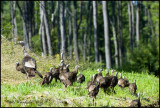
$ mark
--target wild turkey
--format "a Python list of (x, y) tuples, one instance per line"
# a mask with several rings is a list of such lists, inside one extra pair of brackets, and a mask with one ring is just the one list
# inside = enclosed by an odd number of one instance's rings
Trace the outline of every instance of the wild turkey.
[(52, 69), (52, 75), (54, 79), (55, 77), (55, 82), (57, 82), (57, 80), (61, 80), (59, 78), (60, 71), (60, 67), (58, 68), (56, 68)]
[(52, 74), (52, 70), (53, 68), (51, 66), (50, 71), (51, 72), (47, 72), (43, 75), (43, 79), (40, 84), (42, 85), (46, 83), (47, 83), (48, 86), (49, 82), (50, 84), (53, 78)]
[(125, 83), (125, 87), (128, 87), (129, 85), (129, 80), (123, 76), (123, 79)]
[(24, 69), (27, 75), (27, 79), (31, 77), (35, 77), (35, 73), (36, 73), (42, 78), (44, 77), (40, 74), (42, 73), (40, 73), (35, 69), (37, 68), (36, 65), (36, 60), (34, 59), (26, 53), (25, 52), (25, 56), (22, 60), (22, 64), (24, 67)]
[(77, 82), (82, 83), (85, 81), (85, 76), (79, 72), (79, 74), (77, 78)]
[(62, 67), (66, 66), (66, 63), (65, 65), (64, 60), (61, 60), (59, 66)]
[(118, 86), (122, 88), (124, 88), (125, 87), (123, 77), (122, 79), (122, 74), (120, 72), (120, 78), (118, 80)]
[(53, 78), (55, 78), (55, 82), (57, 82), (57, 80), (60, 80), (61, 81), (59, 77), (60, 73), (67, 72), (69, 72), (69, 65), (64, 66), (63, 63), (65, 62), (61, 61), (62, 64), (63, 65), (56, 68), (54, 68), (52, 72)]
[[(99, 91), (99, 82), (97, 86), (97, 84), (91, 84), (88, 89), (89, 93), (88, 94), (90, 98), (93, 98), (93, 104), (96, 106), (96, 97)], [(95, 102), (95, 105), (94, 103)], [(95, 100), (95, 101), (94, 101), (94, 100)]]
[(113, 76), (113, 70), (112, 72), (111, 75), (112, 73), (111, 77), (111, 81), (110, 85), (112, 93), (114, 93), (112, 92), (116, 93), (114, 89), (114, 88), (117, 84), (118, 83), (118, 79), (117, 76), (118, 72), (116, 72), (116, 76)]
[(94, 84), (95, 80), (95, 74), (91, 77), (91, 81), (88, 81), (87, 84), (86, 89), (88, 89), (91, 84)]
[(99, 84), (101, 89), (102, 87), (106, 95), (106, 91), (108, 87), (109, 87), (111, 82), (111, 78), (105, 77), (103, 77), (99, 79)]
[(103, 78), (102, 73), (102, 69), (97, 69), (98, 73), (96, 74), (95, 75), (96, 80), (95, 80), (98, 84), (99, 80), (99, 79)]
[(107, 68), (106, 72), (107, 70), (106, 77), (107, 77), (111, 76), (109, 74), (109, 70)]
[(21, 63), (20, 65), (19, 62), (16, 62), (16, 70), (19, 71), (20, 71), (24, 74), (26, 74), (25, 69), (24, 71), (24, 67)]
[(66, 72), (68, 73), (64, 72), (60, 73), (59, 76), (60, 80), (65, 83), (64, 81), (67, 80), (71, 81), (71, 86), (73, 83), (74, 82), (75, 82), (77, 78), (78, 68), (80, 66), (76, 65), (75, 67), (75, 71), (71, 72)]
[[(123, 75), (123, 78), (120, 77), (118, 81), (118, 83), (119, 87), (123, 88), (124, 91), (124, 88), (129, 86), (129, 82), (128, 79), (126, 79)], [(121, 74), (120, 73), (120, 75), (121, 75)]]
[(18, 44), (20, 44), (22, 48), (23, 53), (26, 53), (25, 46), (25, 45), (24, 41), (19, 41)]
[(141, 107), (140, 96), (139, 92), (138, 94), (138, 100), (132, 100), (130, 104), (130, 107)]
[(130, 83), (129, 86), (129, 91), (134, 94), (135, 94), (137, 89), (136, 80), (134, 80), (134, 83)]
[(69, 67), (69, 65), (67, 65), (63, 67), (63, 72), (70, 72)]

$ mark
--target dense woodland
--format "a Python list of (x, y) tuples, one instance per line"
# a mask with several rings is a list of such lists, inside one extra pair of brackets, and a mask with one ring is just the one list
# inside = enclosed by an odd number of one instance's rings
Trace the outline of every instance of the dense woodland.
[(15, 44), (19, 41), (25, 41), (25, 49), (42, 55), (42, 57), (50, 56), (54, 56), (63, 52), (64, 54), (64, 59), (71, 60), (75, 60), (75, 62), (94, 62), (98, 64), (103, 64), (105, 68), (114, 68), (126, 70), (130, 70), (141, 71), (144, 69), (148, 70), (149, 73), (153, 73), (158, 76), (159, 68), (159, 2), (157, 1), (99, 1), (31, 1), (1, 1), (1, 36), (3, 36), (10, 40)]

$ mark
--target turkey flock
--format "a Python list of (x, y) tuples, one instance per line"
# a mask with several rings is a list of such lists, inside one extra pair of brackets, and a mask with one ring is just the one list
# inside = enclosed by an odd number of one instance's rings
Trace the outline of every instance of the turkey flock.
[[(67, 63), (66, 65), (63, 59), (63, 53), (61, 53), (61, 60), (59, 66), (55, 68), (50, 67), (50, 71), (45, 73), (43, 76), (37, 69), (37, 67), (36, 60), (27, 54), (26, 49), (25, 51), (24, 43), (23, 41), (19, 41), (19, 43), (22, 47), (23, 52), (24, 54), (24, 58), (22, 59), (22, 63), (16, 62), (16, 70), (22, 72), (20, 73), (26, 74), (28, 80), (30, 80), (33, 76), (34, 78), (37, 73), (39, 77), (43, 79), (42, 80), (39, 85), (50, 84), (52, 81), (54, 77), (56, 83), (58, 79), (63, 84), (65, 88), (73, 85), (73, 83), (77, 82), (81, 84), (81, 83), (85, 82), (85, 77), (80, 71), (78, 74), (78, 68), (81, 66), (77, 65), (76, 64), (75, 69), (74, 71), (70, 71), (69, 66)], [(123, 76), (123, 79), (122, 76), (121, 72), (120, 74), (120, 78), (118, 78), (118, 72), (114, 71), (116, 70), (111, 70), (111, 75), (109, 74), (109, 70), (106, 70), (106, 73), (105, 78), (102, 74), (103, 69), (97, 69), (98, 73), (92, 75), (91, 80), (87, 82), (86, 89), (88, 90), (88, 94), (90, 98), (93, 98), (93, 105), (97, 106), (96, 105), (96, 97), (99, 92), (99, 88), (102, 88), (106, 96), (107, 87), (108, 88), (110, 88), (112, 94), (116, 94), (115, 87), (117, 84), (122, 90), (126, 87), (128, 87), (130, 92), (135, 95), (137, 89), (136, 80), (134, 80), (134, 83), (129, 83), (129, 80)], [(138, 100), (132, 100), (130, 104), (130, 107), (139, 107), (141, 106), (140, 99), (140, 93), (136, 93), (138, 94)], [(116, 72), (116, 74), (114, 77), (113, 73)]]

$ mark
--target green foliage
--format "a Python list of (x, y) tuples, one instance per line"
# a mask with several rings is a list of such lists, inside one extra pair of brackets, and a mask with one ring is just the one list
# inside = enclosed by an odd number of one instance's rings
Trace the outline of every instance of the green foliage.
[(38, 55), (41, 51), (41, 47), (40, 43), (39, 34), (36, 35), (32, 37), (33, 48), (33, 52), (37, 53)]
[[(158, 72), (159, 64), (159, 46), (158, 48), (159, 43), (158, 39), (156, 40), (151, 40), (150, 43), (147, 44), (141, 43), (139, 48), (135, 48), (133, 53), (130, 52), (132, 51), (129, 52), (127, 56), (128, 56), (128, 60), (130, 64), (128, 65), (130, 65), (129, 68), (134, 70), (137, 71), (142, 71), (143, 69), (147, 69), (149, 73), (153, 72), (154, 74), (157, 70)], [(126, 63), (125, 65), (127, 65)]]

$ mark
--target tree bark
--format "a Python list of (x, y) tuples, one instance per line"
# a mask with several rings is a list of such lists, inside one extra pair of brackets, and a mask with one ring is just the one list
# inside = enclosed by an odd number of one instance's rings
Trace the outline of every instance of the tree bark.
[(49, 54), (51, 56), (53, 56), (53, 52), (51, 43), (50, 32), (47, 18), (45, 5), (45, 1), (41, 1), (41, 2), (43, 6), (44, 20), (45, 28), (46, 30), (47, 42)]
[(12, 22), (12, 31), (13, 41), (16, 45), (17, 41), (17, 29), (16, 16), (16, 1), (12, 1), (10, 2), (11, 6), (11, 10)]
[(110, 53), (111, 55), (110, 50), (110, 44), (109, 40), (110, 42), (109, 32), (108, 17), (107, 7), (106, 3), (108, 3), (106, 1), (102, 1), (103, 10), (103, 14), (104, 26), (104, 31), (105, 45), (105, 52), (106, 64), (106, 68), (110, 69), (111, 67), (111, 56)]
[(135, 26), (134, 13), (134, 6), (131, 0), (131, 7), (132, 19), (132, 51), (134, 49), (135, 43), (135, 27), (134, 24)]
[(60, 1), (60, 19), (61, 33), (61, 51), (63, 54), (64, 59), (65, 59), (66, 51), (66, 38), (65, 31), (64, 18), (64, 1)]
[(129, 0), (128, 3), (128, 8), (129, 22), (129, 31), (130, 45), (131, 52), (133, 50), (132, 47), (133, 49), (132, 44), (132, 24), (131, 17), (132, 19), (131, 12), (131, 4)]
[(34, 6), (33, 1), (28, 1), (27, 4), (28, 9), (29, 7), (27, 14), (28, 12), (28, 29), (29, 43), (29, 48), (32, 49), (32, 40), (31, 42), (32, 35), (32, 31), (33, 25), (32, 20), (34, 16), (33, 15), (33, 10)]
[(115, 27), (116, 29), (115, 24), (115, 3), (113, 0), (112, 5), (112, 17), (113, 21), (111, 22), (112, 26), (113, 35), (114, 41), (115, 53), (114, 58), (115, 56), (115, 63), (117, 69), (119, 65), (118, 60), (118, 55), (119, 57), (118, 50), (118, 46), (116, 32), (116, 31)]
[(139, 1), (137, 1), (137, 5), (136, 16), (136, 37), (137, 43), (137, 47), (139, 47), (140, 38), (139, 35)]
[(122, 17), (121, 19), (122, 15), (122, 10), (120, 1), (117, 1), (117, 6), (118, 11), (117, 14), (118, 12), (117, 17), (118, 22), (117, 20), (118, 24), (118, 28), (119, 40), (119, 57), (120, 67), (122, 67)]
[(23, 30), (24, 38), (24, 42), (26, 46), (25, 49), (28, 50), (29, 48), (29, 41), (27, 31), (28, 31), (27, 28), (27, 21), (28, 23), (27, 18), (27, 2), (25, 1), (23, 1)]
[(98, 43), (97, 30), (97, 10), (96, 1), (93, 1), (93, 15), (94, 29), (94, 43), (95, 57), (95, 61), (97, 64), (99, 60), (98, 59), (99, 56), (98, 51)]
[(57, 18), (57, 37), (58, 41), (57, 44), (58, 52), (60, 55), (60, 48), (61, 44), (60, 39), (60, 20), (59, 22), (60, 16), (59, 18), (60, 14), (60, 5), (58, 0), (57, 3), (57, 7), (58, 5), (57, 10), (58, 8), (57, 13), (58, 13)]
[(87, 41), (88, 29), (89, 31), (88, 26), (88, 22), (90, 9), (90, 1), (88, 1), (87, 12), (86, 26), (85, 31), (83, 43), (84, 43), (83, 52), (83, 61), (85, 62), (86, 61), (87, 51)]
[(45, 30), (44, 19), (43, 6), (41, 2), (40, 4), (40, 13), (41, 25), (40, 26), (41, 30), (41, 34), (40, 34), (42, 37), (42, 44), (43, 48), (42, 57), (43, 55), (46, 56), (47, 54), (47, 48), (46, 43)]
[(76, 11), (77, 5), (76, 1), (73, 1), (73, 35), (74, 47), (75, 61), (78, 62), (79, 62), (79, 58), (78, 47), (77, 34), (78, 36), (77, 32), (78, 34), (77, 29), (77, 16)]
[[(90, 5), (89, 12), (89, 25), (88, 32), (89, 30), (88, 37), (88, 43), (87, 47), (88, 45), (87, 49), (88, 47), (88, 53), (87, 51), (88, 55), (88, 61), (90, 61), (91, 55), (91, 37), (92, 27), (91, 29), (92, 25), (92, 13), (93, 15), (92, 9), (92, 5)], [(90, 1), (89, 1), (90, 3), (92, 2)]]
[(72, 50), (72, 39), (73, 41), (72, 37), (73, 39), (72, 35), (72, 31), (71, 18), (70, 14), (68, 14), (68, 19), (69, 33), (69, 51), (70, 59), (72, 60), (73, 59)]

